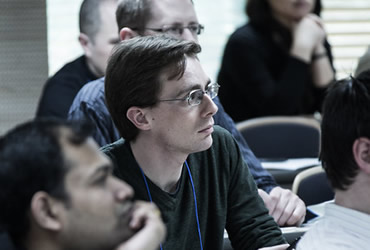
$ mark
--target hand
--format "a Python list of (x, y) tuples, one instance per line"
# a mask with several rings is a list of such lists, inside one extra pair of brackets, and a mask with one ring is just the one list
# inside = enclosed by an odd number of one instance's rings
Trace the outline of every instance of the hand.
[(286, 250), (289, 246), (289, 244), (280, 244), (282, 245), (278, 245), (270, 247), (259, 248), (258, 250)]
[(264, 191), (260, 189), (258, 191), (266, 206), (269, 211), (269, 214), (272, 216), (279, 226), (287, 226), (300, 225), (304, 220), (306, 212), (306, 207), (304, 203), (298, 196), (288, 189), (284, 189), (280, 187), (276, 187), (271, 190), (270, 194), (268, 194)]
[(319, 46), (322, 45), (326, 36), (326, 33), (324, 29), (322, 20), (318, 16), (313, 14), (309, 14), (303, 18), (293, 26), (293, 31), (292, 29), (293, 37), (293, 42), (291, 50), (291, 54), (307, 62), (310, 62), (312, 56)]
[(147, 202), (139, 201), (135, 203), (135, 205), (131, 220), (129, 225), (131, 229), (137, 231), (130, 239), (118, 246), (115, 250), (154, 250), (159, 248), (159, 246), (164, 240), (166, 233), (166, 228), (162, 220), (160, 211), (155, 204)]

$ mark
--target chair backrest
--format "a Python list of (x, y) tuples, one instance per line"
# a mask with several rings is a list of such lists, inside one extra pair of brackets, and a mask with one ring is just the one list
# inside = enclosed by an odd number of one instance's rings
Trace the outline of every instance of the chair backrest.
[(320, 124), (316, 119), (312, 118), (293, 116), (272, 116), (270, 117), (263, 117), (251, 119), (238, 123), (236, 126), (243, 136), (254, 153), (259, 158), (307, 158), (318, 157), (320, 142)]
[(294, 179), (292, 188), (292, 192), (296, 194), (305, 202), (306, 206), (317, 204), (326, 201), (334, 199), (334, 193), (328, 180), (325, 172), (321, 165), (320, 166), (316, 166), (305, 170), (299, 173)]

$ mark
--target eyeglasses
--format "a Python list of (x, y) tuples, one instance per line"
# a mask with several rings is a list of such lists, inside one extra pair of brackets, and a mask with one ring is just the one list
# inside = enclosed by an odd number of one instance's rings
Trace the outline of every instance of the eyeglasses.
[(192, 90), (185, 98), (173, 99), (157, 100), (160, 102), (182, 101), (187, 101), (188, 105), (191, 106), (196, 106), (200, 104), (201, 104), (202, 101), (205, 94), (206, 94), (212, 99), (214, 99), (218, 94), (218, 93), (220, 86), (218, 83), (211, 83), (211, 85), (210, 83), (205, 91), (204, 91), (200, 89)]
[(191, 24), (187, 26), (171, 25), (165, 25), (161, 28), (145, 28), (145, 29), (154, 31), (159, 32), (166, 33), (170, 35), (176, 36), (180, 36), (183, 34), (184, 30), (184, 29), (188, 29), (193, 35), (199, 35), (203, 32), (204, 28), (204, 26), (200, 24)]

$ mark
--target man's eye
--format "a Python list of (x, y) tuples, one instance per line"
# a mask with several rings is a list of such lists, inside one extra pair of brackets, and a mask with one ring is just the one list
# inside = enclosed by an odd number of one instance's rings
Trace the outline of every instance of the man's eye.
[(198, 26), (189, 26), (189, 29), (193, 32), (197, 32), (198, 30)]
[(103, 176), (99, 177), (98, 179), (96, 179), (94, 183), (97, 185), (104, 185), (105, 184), (107, 180), (107, 176)]
[(200, 91), (195, 91), (190, 95), (190, 99), (193, 100), (197, 100), (202, 99), (203, 93), (203, 92), (199, 90)]
[(178, 27), (169, 27), (168, 30), (170, 32), (175, 32), (173, 33), (177, 32), (175, 33), (179, 32), (180, 28)]

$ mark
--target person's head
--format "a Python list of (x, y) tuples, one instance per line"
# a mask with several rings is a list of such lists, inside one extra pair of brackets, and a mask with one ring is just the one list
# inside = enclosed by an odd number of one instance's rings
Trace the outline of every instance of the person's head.
[(79, 41), (84, 51), (88, 67), (96, 77), (104, 76), (108, 58), (113, 47), (119, 40), (118, 29), (115, 19), (115, 13), (117, 6), (117, 0), (84, 0), (80, 8), (79, 21), (79, 26), (80, 30)]
[(370, 70), (361, 74), (356, 78), (351, 77), (340, 80), (334, 83), (329, 90), (323, 104), (323, 118), (321, 127), (322, 131), (321, 148), (320, 158), (329, 179), (334, 189), (341, 190), (346, 190), (354, 181), (360, 170), (366, 167), (370, 175), (370, 74)]
[(138, 35), (151, 35), (159, 33), (166, 33), (185, 40), (198, 41), (198, 34), (202, 33), (203, 27), (199, 24), (192, 1), (193, 0), (163, 0), (159, 1), (141, 0), (134, 1), (132, 0), (119, 0), (116, 15), (117, 22), (119, 27), (121, 40), (128, 39)]
[(257, 26), (263, 27), (267, 27), (272, 24), (270, 23), (278, 17), (291, 20), (298, 20), (311, 12), (320, 15), (321, 9), (321, 0), (304, 0), (300, 1), (284, 0), (248, 0), (246, 6), (246, 14), (248, 15), (250, 22)]
[[(204, 72), (196, 56), (201, 50), (197, 43), (178, 39), (166, 35), (162, 36), (152, 36), (138, 37), (121, 42), (115, 49), (108, 63), (105, 85), (106, 102), (112, 117), (122, 137), (129, 141), (137, 139), (139, 133), (155, 133), (160, 140), (173, 136), (177, 136), (177, 140), (181, 143), (185, 143), (197, 136), (204, 139), (210, 135), (208, 128), (213, 125), (212, 116), (217, 112), (217, 108), (211, 99), (218, 91), (218, 85), (210, 84), (210, 80)], [(192, 100), (187, 98), (192, 91), (198, 89), (203, 90), (194, 94)], [(198, 141), (200, 147), (204, 148), (206, 146)], [(208, 92), (204, 94), (208, 87), (212, 88)]]
[(0, 140), (0, 225), (4, 227), (16, 243), (26, 247), (42, 241), (51, 242), (63, 249), (111, 249), (133, 234), (128, 226), (132, 203), (133, 190), (126, 184), (111, 176), (112, 163), (105, 155), (98, 150), (98, 146), (89, 135), (92, 128), (85, 124), (46, 119), (28, 122), (19, 126), (5, 134)]

